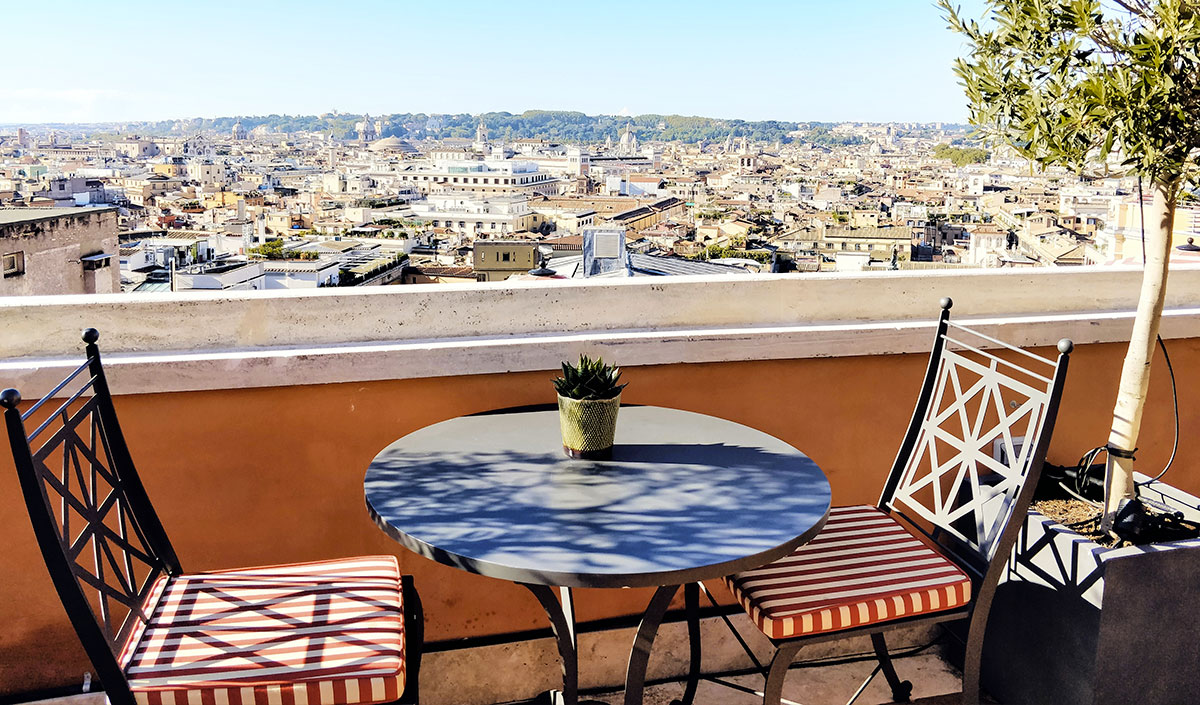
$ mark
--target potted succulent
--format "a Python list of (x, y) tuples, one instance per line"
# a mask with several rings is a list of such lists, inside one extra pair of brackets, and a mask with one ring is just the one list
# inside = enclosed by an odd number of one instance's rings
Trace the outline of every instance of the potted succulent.
[(563, 449), (569, 457), (585, 459), (607, 459), (611, 457), (621, 392), (626, 385), (620, 383), (620, 368), (606, 364), (599, 358), (594, 360), (582, 354), (578, 365), (562, 362), (562, 376), (553, 381), (558, 394), (558, 402)]

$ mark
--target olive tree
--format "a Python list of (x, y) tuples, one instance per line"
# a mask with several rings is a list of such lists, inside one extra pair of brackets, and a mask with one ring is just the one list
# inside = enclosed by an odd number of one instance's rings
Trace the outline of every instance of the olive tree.
[(1121, 501), (1134, 495), (1133, 462), (1149, 380), (1150, 365), (1162, 312), (1176, 205), (1185, 189), (1196, 182), (1200, 127), (1200, 6), (1195, 0), (988, 0), (983, 20), (968, 19), (947, 0), (937, 0), (951, 28), (964, 37), (969, 51), (954, 66), (967, 95), (971, 122), (986, 139), (1008, 145), (1042, 166), (1066, 166), (1081, 174), (1134, 175), (1148, 183), (1154, 202), (1146, 211), (1145, 268), (1137, 313), (1121, 375), (1108, 445), (1104, 523), (1109, 528)]

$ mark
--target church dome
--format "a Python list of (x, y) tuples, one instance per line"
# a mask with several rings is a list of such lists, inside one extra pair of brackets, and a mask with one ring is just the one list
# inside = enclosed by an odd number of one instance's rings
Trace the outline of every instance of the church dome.
[(418, 151), (407, 141), (397, 137), (387, 137), (371, 143), (368, 148), (371, 151), (377, 152), (388, 151), (398, 151), (406, 153), (414, 153)]

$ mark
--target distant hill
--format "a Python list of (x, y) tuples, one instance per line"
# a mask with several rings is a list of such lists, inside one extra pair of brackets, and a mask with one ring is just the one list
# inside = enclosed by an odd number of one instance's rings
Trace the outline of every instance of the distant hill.
[[(688, 116), (647, 114), (627, 117), (608, 115), (590, 116), (580, 112), (530, 110), (519, 114), (492, 112), (479, 115), (464, 114), (438, 115), (410, 113), (371, 116), (383, 123), (381, 137), (392, 136), (414, 139), (473, 138), (480, 118), (484, 121), (492, 140), (539, 139), (572, 143), (602, 142), (608, 137), (615, 141), (628, 123), (639, 141), (720, 141), (730, 137), (765, 142), (791, 142), (795, 138), (790, 134), (803, 129), (808, 140), (827, 145), (860, 143), (862, 138), (833, 135), (825, 124), (776, 121), (749, 121)], [(123, 124), (123, 131), (151, 135), (193, 134), (206, 131), (229, 132), (239, 120), (248, 131), (263, 125), (276, 132), (314, 131), (330, 134), (341, 140), (356, 137), (355, 124), (363, 119), (363, 115), (335, 114), (299, 116), (273, 114), (264, 116), (221, 117)]]

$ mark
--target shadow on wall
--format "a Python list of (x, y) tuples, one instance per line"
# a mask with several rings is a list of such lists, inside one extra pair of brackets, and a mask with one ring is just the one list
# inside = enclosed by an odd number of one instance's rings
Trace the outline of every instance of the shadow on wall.
[(1011, 556), (1005, 581), (998, 587), (988, 626), (983, 658), (985, 690), (1005, 703), (1055, 703), (1059, 705), (1122, 705), (1135, 702), (1145, 705), (1169, 705), (1194, 699), (1187, 695), (1200, 692), (1200, 670), (1197, 666), (1195, 616), (1200, 610), (1200, 540), (1121, 548), (1104, 548), (1032, 511)]

